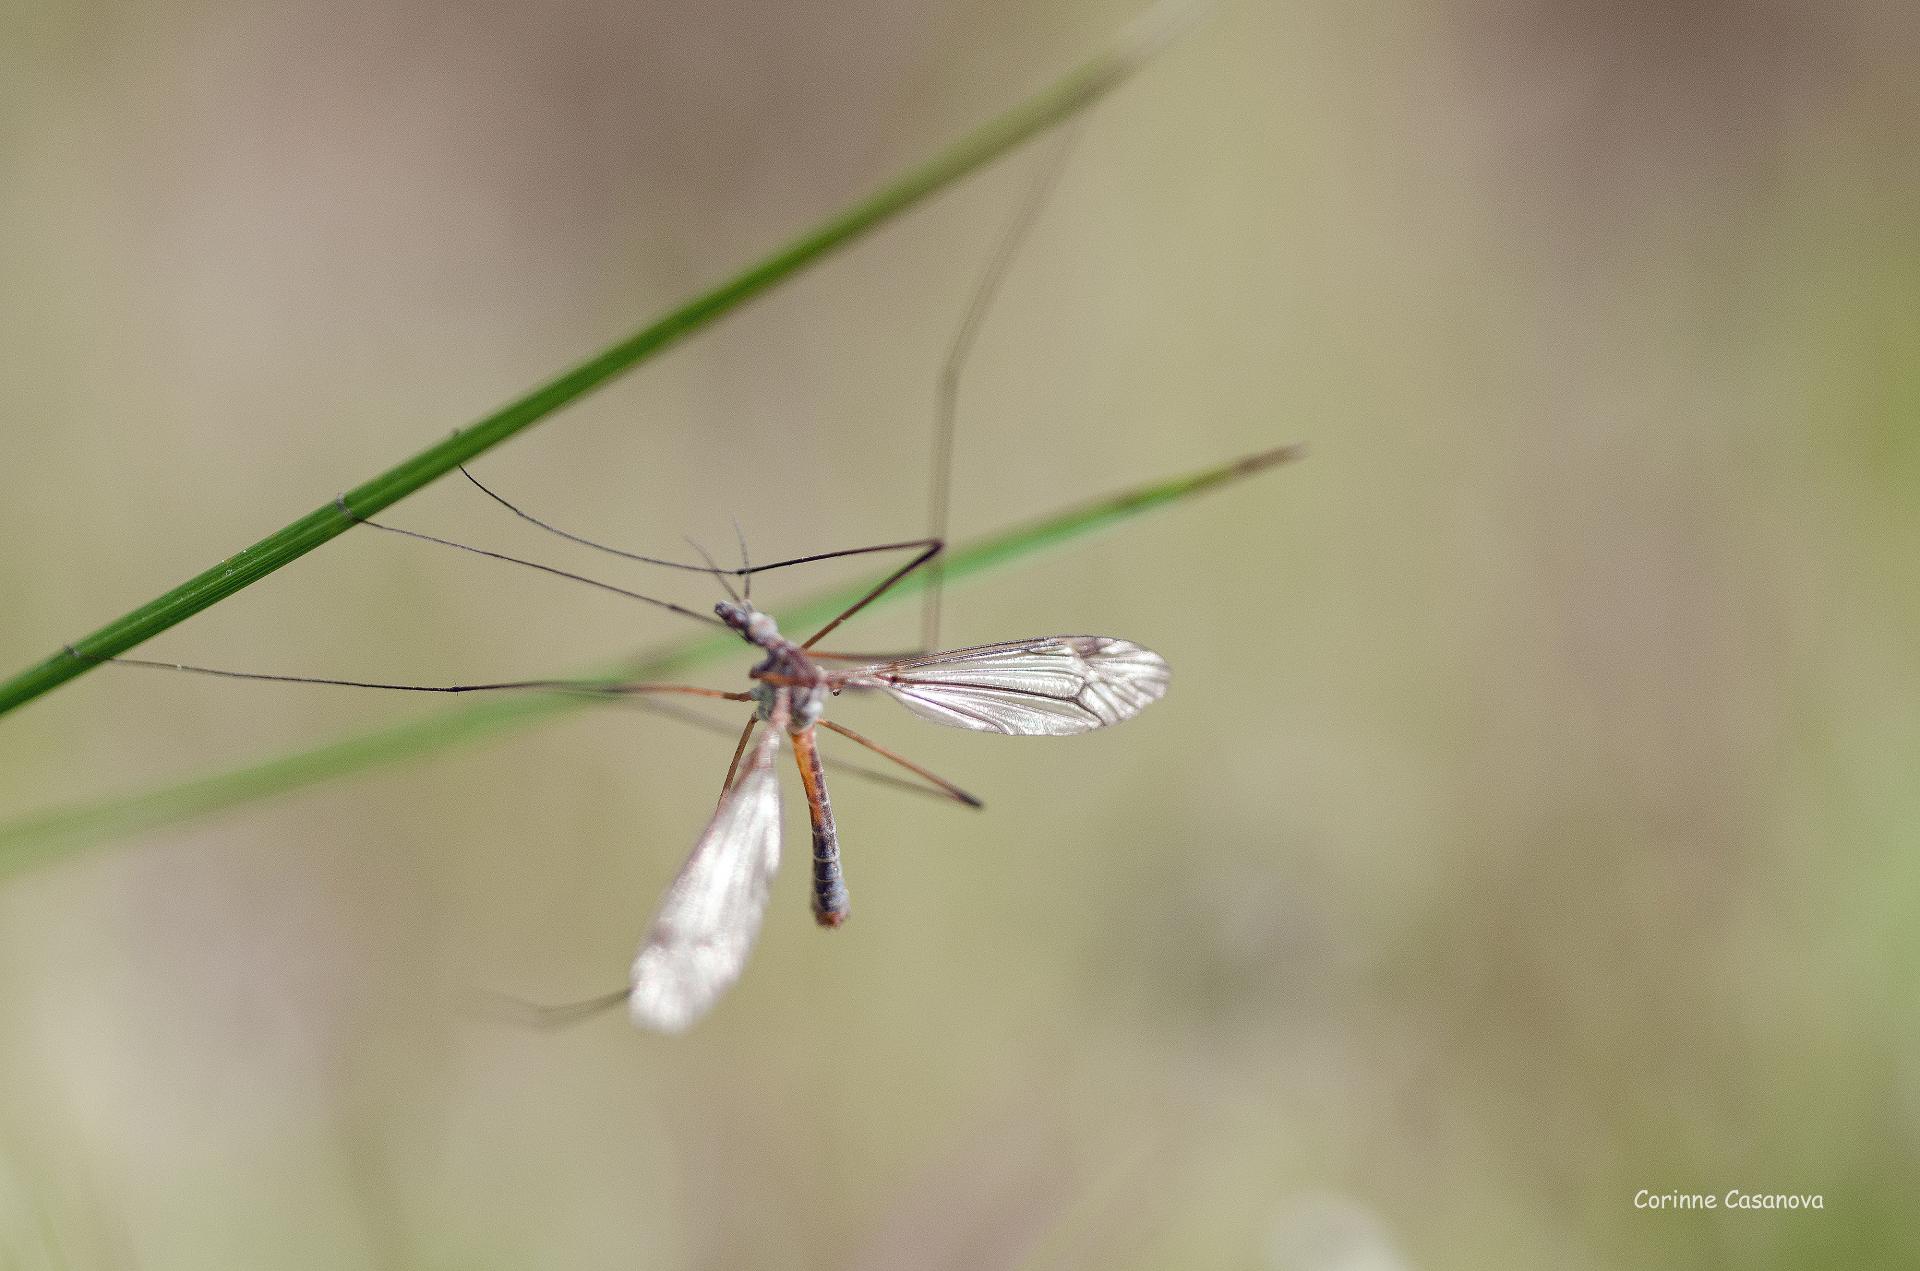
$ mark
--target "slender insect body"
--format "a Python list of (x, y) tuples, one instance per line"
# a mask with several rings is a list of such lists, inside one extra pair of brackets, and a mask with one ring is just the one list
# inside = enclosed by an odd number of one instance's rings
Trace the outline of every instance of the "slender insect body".
[(813, 846), (812, 907), (817, 924), (830, 928), (842, 925), (850, 913), (850, 902), (841, 867), (837, 829), (815, 734), (829, 691), (828, 678), (802, 645), (782, 637), (773, 618), (744, 600), (717, 603), (714, 613), (748, 643), (765, 651), (768, 656), (750, 671), (757, 719), (775, 731), (784, 726), (798, 764), (808, 804)]

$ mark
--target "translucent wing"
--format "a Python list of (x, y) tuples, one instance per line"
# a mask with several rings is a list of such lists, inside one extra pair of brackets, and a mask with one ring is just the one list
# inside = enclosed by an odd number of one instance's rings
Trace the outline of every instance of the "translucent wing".
[(918, 716), (949, 726), (1010, 735), (1072, 735), (1127, 720), (1166, 692), (1171, 670), (1160, 656), (1131, 642), (1100, 636), (1054, 636), (1007, 642), (914, 657), (848, 673), (842, 683), (881, 689)]
[(744, 773), (727, 794), (667, 894), (633, 965), (628, 1005), (634, 1024), (657, 1031), (680, 1032), (692, 1024), (737, 980), (760, 928), (779, 857), (780, 798), (773, 760), (779, 744), (779, 729), (768, 727), (751, 754)]

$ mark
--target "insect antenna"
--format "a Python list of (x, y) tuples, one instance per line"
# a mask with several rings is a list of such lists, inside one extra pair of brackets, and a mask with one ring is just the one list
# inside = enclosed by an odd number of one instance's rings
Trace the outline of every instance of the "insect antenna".
[(706, 563), (705, 570), (718, 581), (732, 601), (737, 605), (745, 603), (741, 593), (734, 588), (728, 576), (733, 572), (722, 569), (707, 550), (698, 542), (689, 537), (685, 541), (699, 554)]
[(744, 531), (736, 515), (731, 518), (740, 552), (742, 564), (741, 574), (747, 601), (751, 600), (752, 579), (753, 571), (747, 547)]

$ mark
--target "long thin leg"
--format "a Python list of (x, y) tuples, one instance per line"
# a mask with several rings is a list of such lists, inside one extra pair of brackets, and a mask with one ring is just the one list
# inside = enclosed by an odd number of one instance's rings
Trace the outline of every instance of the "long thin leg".
[(801, 648), (810, 648), (822, 638), (938, 555), (944, 548), (944, 540), (936, 539), (924, 540), (924, 550), (881, 582), (853, 604), (814, 633), (802, 644)]
[(821, 926), (836, 927), (844, 923), (849, 913), (849, 896), (843, 880), (836, 825), (826, 787), (814, 729), (810, 727), (790, 735), (808, 803), (813, 844), (812, 905), (816, 921)]
[(741, 733), (730, 763), (721, 792), (723, 797), (733, 787), (741, 760), (759, 721), (758, 714), (750, 717)]
[[(286, 683), (302, 683), (381, 690), (446, 694), (509, 690), (568, 690), (607, 694), (654, 691), (650, 686), (547, 680), (533, 680), (452, 685), (422, 685), (247, 672), (160, 661), (120, 657), (102, 658), (85, 655), (69, 644), (64, 648), (71, 657), (94, 664), (112, 664), (178, 671), (224, 678)], [(807, 644), (812, 644), (943, 550), (944, 544), (933, 540), (909, 540), (799, 558), (774, 564), (748, 567), (753, 572), (847, 556), (913, 548), (921, 549), (917, 556), (811, 637)], [(437, 543), (579, 581), (723, 627), (723, 623), (667, 602), (547, 566), (357, 517), (359, 523), (409, 537)], [(752, 700), (749, 694), (714, 694), (734, 700)], [(706, 571), (736, 573), (746, 571)]]
[(934, 791), (972, 808), (980, 808), (984, 806), (981, 800), (922, 766), (844, 726), (822, 718), (818, 724), (901, 766), (935, 787)]
[[(830, 774), (838, 774), (861, 779), (909, 793), (946, 802), (952, 801), (951, 796), (944, 790), (870, 766), (830, 756), (823, 751), (821, 758), (824, 770)], [(631, 705), (651, 715), (665, 717), (701, 730), (731, 738), (736, 737), (736, 730), (731, 726), (691, 709), (676, 706), (668, 702), (638, 697), (631, 699)]]
[(717, 618), (673, 603), (555, 567), (423, 533), (373, 521), (352, 512), (342, 495), (336, 504), (359, 524), (417, 540), (450, 547), (488, 558), (518, 565), (584, 584), (645, 603), (687, 617), (704, 624), (725, 627)]
[[(950, 534), (951, 484), (962, 372), (993, 304), (1048, 196), (1059, 180), (1079, 131), (1077, 127), (1063, 130), (1053, 152), (1008, 221), (973, 292), (942, 369), (938, 384), (930, 477), (928, 537), (945, 540)], [(926, 651), (938, 647), (944, 568), (936, 561), (930, 572), (923, 609), (922, 640)]]
[(757, 574), (799, 565), (880, 552), (922, 548), (931, 540), (919, 539), (811, 554), (757, 565), (745, 564), (738, 568), (716, 568), (709, 563), (680, 562), (648, 556), (603, 544), (560, 528), (533, 516), (482, 483), (463, 467), (461, 471), (474, 486), (519, 518), (569, 541), (636, 562), (697, 573), (745, 578)]
[(547, 679), (448, 685), (424, 685), (244, 672), (186, 664), (119, 657), (88, 659), (99, 663), (186, 672), (223, 678), (284, 683), (296, 683), (393, 691), (453, 694), (505, 690), (566, 692), (602, 696), (621, 696), (649, 693), (679, 694), (736, 701), (751, 701), (753, 695), (694, 686), (638, 682), (602, 682)]

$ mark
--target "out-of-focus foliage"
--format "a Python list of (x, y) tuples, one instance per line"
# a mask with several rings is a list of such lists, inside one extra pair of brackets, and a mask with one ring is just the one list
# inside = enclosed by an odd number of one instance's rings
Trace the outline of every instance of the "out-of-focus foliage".
[[(953, 642), (1086, 629), (1147, 643), (1176, 666), (1168, 700), (1111, 734), (1030, 744), (933, 730), (881, 703), (839, 703), (837, 716), (987, 796), (978, 815), (838, 782), (855, 920), (822, 935), (790, 868), (747, 978), (701, 1029), (669, 1042), (604, 1022), (559, 1036), (518, 1033), (470, 1008), (484, 990), (557, 1000), (610, 987), (711, 803), (728, 742), (619, 710), (18, 879), (0, 897), (0, 1261), (21, 1266), (1554, 1267), (1912, 1265), (1919, 906), (1919, 436), (1920, 106), (1908, 5), (1439, 0), (1415, 6), (1230, 5), (1094, 118), (969, 368), (955, 498), (962, 533), (1282, 439), (1314, 444), (1298, 468), (956, 591), (947, 605)], [(18, 15), (0, 49), (1, 663), (22, 664), (501, 400), (749, 257), (1058, 69), (1125, 15), (1109, 6), (446, 6), (54, 6)], [(943, 346), (1031, 161), (994, 173), (485, 462), (484, 475), (541, 515), (644, 551), (695, 538), (794, 553), (909, 536), (923, 521), (926, 423)], [(155, 655), (270, 671), (438, 680), (542, 674), (615, 656), (672, 631), (615, 600), (417, 545), (353, 535), (168, 636)], [(229, 764), (419, 709), (411, 700), (101, 671), (0, 727), (0, 807), (20, 810)], [(396, 508), (394, 522), (605, 571), (448, 484)], [(1640, 1192), (1818, 1192), (1818, 1212), (1647, 1212)], [(868, 648), (911, 640), (908, 613), (860, 627)]]

